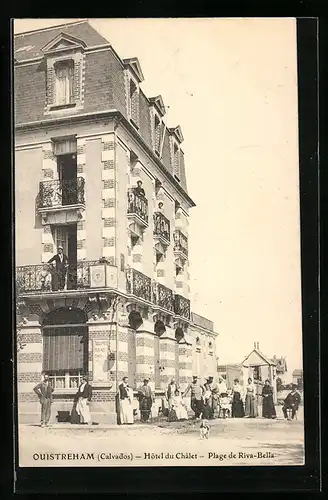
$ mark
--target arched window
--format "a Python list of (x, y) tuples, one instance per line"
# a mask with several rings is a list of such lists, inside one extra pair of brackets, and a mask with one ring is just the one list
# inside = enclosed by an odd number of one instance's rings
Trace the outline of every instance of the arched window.
[(88, 328), (86, 324), (87, 318), (86, 314), (82, 310), (71, 308), (60, 308), (50, 312), (45, 318), (43, 325), (43, 371), (47, 373), (54, 387), (58, 389), (66, 389), (77, 388), (81, 382), (83, 374), (88, 373)]

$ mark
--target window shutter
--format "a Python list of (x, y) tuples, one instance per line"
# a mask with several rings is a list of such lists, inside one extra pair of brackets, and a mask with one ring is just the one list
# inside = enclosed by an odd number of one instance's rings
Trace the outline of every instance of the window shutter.
[(53, 66), (51, 66), (47, 68), (47, 105), (51, 105), (55, 104), (55, 87), (56, 77), (55, 70)]
[(56, 328), (46, 329), (43, 336), (44, 344), (43, 369), (46, 371), (69, 370), (84, 369), (85, 341), (84, 331), (78, 332), (73, 328), (66, 327), (68, 328)]
[(70, 154), (77, 153), (77, 148), (76, 139), (74, 138), (67, 138), (69, 139), (54, 142), (54, 152), (56, 156), (67, 154)]

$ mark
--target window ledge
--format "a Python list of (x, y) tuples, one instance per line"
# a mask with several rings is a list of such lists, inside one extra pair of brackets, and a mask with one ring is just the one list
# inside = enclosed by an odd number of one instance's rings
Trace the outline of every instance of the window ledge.
[(69, 109), (75, 107), (76, 107), (76, 103), (68, 103), (70, 104), (57, 105), (53, 105), (49, 107), (49, 110), (52, 111), (67, 109)]
[(137, 123), (131, 118), (130, 117), (130, 121), (132, 125), (137, 129), (135, 130), (139, 130), (139, 127)]

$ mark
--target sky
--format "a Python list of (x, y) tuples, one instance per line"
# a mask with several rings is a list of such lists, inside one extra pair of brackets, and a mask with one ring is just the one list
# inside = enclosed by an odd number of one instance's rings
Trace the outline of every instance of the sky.
[[(302, 339), (300, 266), (299, 179), (298, 148), (296, 20), (291, 18), (212, 19), (89, 19), (90, 23), (110, 42), (121, 58), (138, 57), (145, 79), (141, 86), (148, 98), (161, 94), (168, 109), (166, 118), (168, 127), (180, 125), (184, 136), (183, 148), (185, 156), (188, 192), (197, 205), (190, 212), (189, 244), (192, 310), (213, 320), (218, 337), (217, 352), (220, 364), (241, 362), (253, 348), (254, 341), (259, 342), (261, 351), (268, 356), (286, 356), (288, 368), (287, 381), (291, 380), (292, 370), (302, 367)], [(68, 22), (74, 19), (24, 19), (15, 21), (15, 33)]]

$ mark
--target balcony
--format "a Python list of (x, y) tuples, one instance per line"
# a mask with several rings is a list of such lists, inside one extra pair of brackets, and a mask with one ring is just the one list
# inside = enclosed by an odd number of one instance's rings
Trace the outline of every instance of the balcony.
[(81, 216), (81, 210), (83, 210), (85, 206), (85, 200), (84, 196), (85, 188), (85, 180), (82, 176), (72, 180), (49, 180), (40, 182), (39, 199), (38, 211), (42, 216), (44, 224), (63, 224), (71, 222), (77, 222)]
[(190, 318), (190, 300), (180, 295), (176, 294), (175, 293), (174, 300), (174, 311), (176, 315), (189, 320)]
[(165, 286), (157, 282), (153, 282), (153, 303), (162, 308), (168, 311), (173, 312), (174, 312), (174, 303), (173, 294), (172, 290)]
[(170, 243), (170, 221), (166, 218), (162, 212), (155, 212), (154, 217), (154, 230), (155, 248), (158, 253), (163, 254), (169, 245)]
[(140, 237), (147, 226), (148, 228), (148, 202), (147, 198), (138, 192), (135, 188), (129, 189), (127, 194), (128, 202), (127, 215), (129, 222), (129, 228), (132, 233), (136, 236)]
[(151, 302), (152, 298), (151, 289), (151, 278), (136, 270), (132, 268), (127, 269), (126, 276), (126, 283), (127, 293), (133, 295), (146, 301)]
[(179, 230), (175, 230), (173, 235), (174, 237), (174, 253), (177, 265), (179, 265), (181, 268), (188, 258), (188, 240), (186, 236)]
[[(41, 265), (20, 266), (16, 268), (16, 278), (17, 294), (27, 294), (53, 292), (61, 291), (60, 282), (60, 277), (55, 268), (48, 264), (39, 264)], [(98, 261), (82, 261), (74, 265), (68, 267), (65, 279), (65, 287), (61, 290), (79, 290), (92, 288), (96, 286), (91, 278), (92, 267), (98, 268), (99, 264)]]

